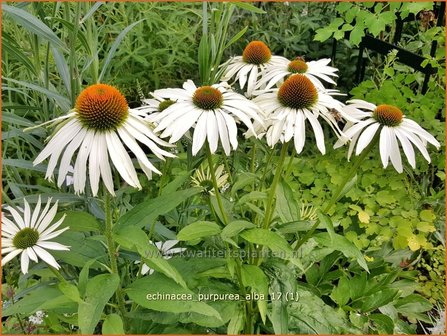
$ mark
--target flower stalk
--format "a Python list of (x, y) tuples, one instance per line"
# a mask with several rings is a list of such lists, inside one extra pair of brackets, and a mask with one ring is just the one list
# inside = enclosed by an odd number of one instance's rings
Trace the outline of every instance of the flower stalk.
[[(107, 246), (111, 267), (111, 272), (116, 275), (120, 276), (118, 269), (115, 243), (113, 239), (113, 223), (111, 201), (111, 196), (109, 192), (105, 191), (105, 234), (107, 241)], [(122, 294), (121, 283), (116, 292), (116, 297), (118, 304), (118, 309), (124, 324), (126, 311), (124, 301), (123, 292)]]

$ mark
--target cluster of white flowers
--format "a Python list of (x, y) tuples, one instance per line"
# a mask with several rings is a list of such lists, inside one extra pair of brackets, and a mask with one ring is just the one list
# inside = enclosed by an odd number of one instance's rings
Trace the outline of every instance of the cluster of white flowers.
[(42, 311), (36, 311), (36, 313), (35, 314), (28, 317), (29, 322), (33, 325), (40, 325), (45, 321), (43, 320), (46, 316), (46, 314)]

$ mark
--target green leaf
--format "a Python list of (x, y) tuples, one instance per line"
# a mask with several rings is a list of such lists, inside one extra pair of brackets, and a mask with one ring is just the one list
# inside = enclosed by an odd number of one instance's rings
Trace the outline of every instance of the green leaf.
[(429, 222), (429, 223), (433, 222), (436, 218), (435, 214), (434, 214), (433, 210), (422, 210), (419, 215), (422, 221)]
[(293, 252), (287, 241), (282, 237), (276, 233), (265, 229), (256, 228), (254, 229), (248, 230), (241, 233), (240, 236), (246, 240), (252, 243), (259, 244), (267, 247), (271, 249), (274, 253), (278, 253), (278, 257), (285, 259), (292, 257)]
[(89, 275), (89, 270), (92, 265), (96, 262), (96, 259), (92, 259), (88, 261), (87, 261), (83, 267), (80, 273), (79, 272), (78, 289), (80, 294), (83, 298), (85, 296), (85, 292), (88, 281)]
[(175, 179), (165, 186), (163, 188), (161, 194), (162, 195), (170, 194), (175, 192), (183, 185), (185, 181), (191, 177), (191, 175), (192, 171), (184, 171), (178, 175)]
[[(197, 295), (190, 290), (182, 287), (172, 280), (161, 274), (154, 273), (153, 275), (144, 277), (132, 283), (125, 291), (131, 299), (141, 306), (149, 309), (163, 312), (182, 313), (188, 313), (193, 312), (207, 316), (215, 317), (220, 319), (219, 313), (213, 308), (203, 302), (198, 301)], [(162, 296), (163, 294), (170, 295), (170, 300)]]
[(370, 312), (375, 310), (391, 302), (399, 295), (399, 291), (395, 289), (383, 289), (364, 298), (363, 302), (360, 309), (364, 312)]
[(90, 214), (86, 212), (78, 211), (72, 211), (70, 210), (68, 211), (61, 212), (56, 215), (54, 221), (56, 221), (62, 217), (65, 213), (66, 216), (60, 227), (61, 228), (69, 227), (70, 231), (85, 232), (91, 232), (89, 231), (100, 232), (99, 224), (96, 218)]
[(320, 244), (338, 251), (342, 252), (346, 257), (351, 258), (355, 258), (361, 267), (369, 272), (368, 267), (363, 255), (359, 249), (351, 242), (343, 236), (333, 233), (332, 237), (327, 233), (320, 233), (315, 235), (314, 234), (314, 239)]
[(140, 203), (120, 218), (114, 228), (116, 232), (123, 228), (134, 227), (141, 228), (152, 223), (156, 220), (158, 216), (165, 214), (173, 209), (190, 197), (201, 192), (200, 188), (189, 188), (191, 189), (182, 190), (169, 194), (162, 195), (156, 198)]
[(181, 241), (189, 241), (197, 239), (215, 235), (220, 233), (221, 231), (220, 227), (216, 223), (207, 221), (199, 221), (188, 225), (181, 230), (177, 235), (177, 239)]
[(334, 32), (334, 30), (333, 29), (329, 27), (324, 27), (326, 28), (321, 28), (316, 31), (316, 34), (314, 38), (315, 41), (323, 42), (330, 38)]
[(264, 273), (258, 266), (252, 265), (243, 265), (242, 270), (242, 281), (245, 287), (251, 287), (251, 293), (254, 294), (255, 293), (260, 295), (261, 299), (257, 301), (258, 308), (264, 325), (266, 321), (267, 308), (268, 288), (268, 278)]
[(38, 85), (34, 84), (28, 82), (15, 80), (11, 78), (2, 77), (3, 80), (14, 83), (32, 90), (34, 90), (41, 93), (45, 95), (49, 98), (54, 99), (59, 106), (63, 111), (69, 111), (71, 108), (71, 103), (69, 99), (55, 92), (49, 90)]
[(87, 237), (84, 233), (72, 231), (68, 230), (55, 239), (57, 242), (70, 247), (70, 251), (53, 251), (52, 254), (56, 257), (69, 264), (79, 267), (83, 267), (88, 262), (93, 259), (96, 259), (100, 262), (106, 263), (107, 255), (105, 248), (100, 242), (91, 237)]
[(392, 319), (390, 317), (383, 314), (371, 314), (370, 316), (369, 314), (369, 319), (373, 321), (376, 324), (378, 333), (381, 334), (394, 334), (394, 323)]
[(343, 318), (343, 313), (337, 311), (328, 305), (327, 305), (318, 297), (314, 294), (300, 287), (298, 287), (295, 294), (297, 298), (291, 302), (288, 310), (290, 315), (289, 322), (289, 329), (292, 334), (338, 334), (353, 333), (351, 332), (346, 332), (347, 321)]
[(51, 29), (40, 20), (36, 17), (24, 10), (14, 6), (10, 6), (2, 3), (2, 8), (3, 12), (11, 16), (11, 18), (30, 32), (42, 38), (56, 46), (62, 49), (67, 50), (66, 46), (64, 44)]
[(292, 189), (286, 181), (281, 181), (277, 188), (276, 193), (276, 210), (282, 222), (284, 223), (297, 221), (300, 217), (300, 211), (298, 207), (297, 203), (294, 198)]
[(98, 79), (98, 82), (102, 82), (105, 75), (107, 73), (108, 67), (112, 60), (121, 42), (129, 31), (133, 29), (136, 25), (147, 19), (142, 19), (135, 22), (134, 22), (125, 28), (118, 36), (110, 48), (108, 53), (102, 66), (102, 69)]
[(231, 38), (231, 40), (225, 45), (224, 49), (228, 48), (230, 46), (239, 40), (246, 32), (248, 28), (248, 26), (245, 27)]
[(412, 294), (400, 299), (394, 305), (398, 312), (405, 316), (409, 318), (413, 318), (420, 319), (420, 314), (429, 311), (433, 308), (432, 304), (425, 298), (417, 294)]
[(350, 36), (349, 40), (350, 42), (353, 46), (357, 46), (359, 45), (361, 41), (363, 36), (365, 35), (364, 31), (364, 27), (363, 24), (359, 23), (357, 23), (354, 27), (352, 31), (350, 32)]
[(343, 306), (347, 304), (350, 298), (350, 284), (346, 276), (342, 276), (339, 280), (337, 287), (333, 289), (331, 294), (330, 296), (338, 305), (339, 306)]
[(266, 13), (265, 11), (249, 3), (245, 2), (234, 2), (234, 6), (235, 5), (240, 8), (244, 9), (257, 14), (262, 14)]
[(243, 329), (245, 321), (245, 309), (238, 309), (236, 313), (232, 317), (227, 327), (227, 335), (237, 335), (241, 333), (239, 332)]
[(70, 283), (66, 281), (62, 282), (60, 282), (58, 286), (59, 290), (68, 298), (73, 301), (78, 303), (82, 303), (83, 302), (80, 296), (78, 289), (75, 285)]
[(365, 294), (365, 290), (367, 282), (367, 278), (366, 273), (363, 272), (359, 275), (357, 275), (350, 279), (349, 284), (349, 290), (351, 299), (354, 300), (361, 297)]
[(231, 222), (222, 230), (221, 235), (223, 239), (228, 238), (230, 238), (237, 235), (244, 230), (256, 227), (256, 225), (250, 222), (243, 220), (237, 220), (232, 222)]
[(123, 324), (123, 322), (120, 316), (116, 314), (111, 314), (106, 317), (102, 326), (102, 334), (105, 335), (123, 335), (125, 334)]
[(89, 280), (86, 287), (86, 292), (84, 302), (79, 304), (78, 313), (78, 322), (80, 330), (82, 334), (93, 334), (96, 326), (101, 318), (102, 313), (106, 304), (118, 288), (120, 280), (117, 274), (101, 274)]
[[(39, 287), (41, 288), (36, 288), (31, 291), (21, 299), (13, 304), (8, 306), (2, 310), (2, 316), (4, 317), (17, 314), (23, 314), (30, 315), (32, 314), (45, 304), (49, 305), (57, 300), (59, 305), (60, 309), (62, 309), (66, 307), (75, 305), (75, 303), (64, 295), (63, 295), (59, 289), (51, 287)], [(18, 292), (17, 297), (22, 296), (22, 293)]]
[(175, 281), (183, 287), (187, 288), (186, 284), (181, 274), (177, 270), (177, 269), (170, 264), (168, 260), (164, 259), (157, 247), (149, 243), (148, 237), (144, 231), (134, 227), (122, 229), (114, 235), (114, 239), (122, 246), (127, 249), (138, 252), (146, 264), (157, 271), (161, 272)]

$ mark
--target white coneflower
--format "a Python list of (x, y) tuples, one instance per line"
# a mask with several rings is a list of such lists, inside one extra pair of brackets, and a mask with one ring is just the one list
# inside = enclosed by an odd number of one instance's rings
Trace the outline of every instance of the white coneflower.
[(154, 117), (155, 117), (161, 112), (174, 103), (174, 101), (170, 100), (166, 100), (152, 92), (152, 98), (144, 99), (142, 101), (144, 105), (140, 107), (133, 109), (136, 111), (143, 117), (147, 120), (153, 122)]
[[(359, 155), (370, 143), (376, 134), (380, 131), (380, 137), (379, 144), (381, 160), (384, 168), (388, 166), (389, 160), (399, 173), (403, 173), (403, 168), (398, 140), (411, 167), (416, 168), (416, 162), (413, 144), (419, 150), (427, 161), (431, 162), (426, 146), (427, 141), (439, 149), (440, 144), (435, 138), (414, 121), (405, 117), (401, 110), (397, 107), (392, 105), (382, 104), (377, 106), (371, 103), (361, 100), (355, 99), (347, 102), (351, 104), (345, 106), (343, 110), (357, 119), (364, 119), (356, 123), (347, 125), (343, 131), (347, 138), (352, 139), (348, 151), (348, 157), (349, 159), (356, 145), (356, 155)], [(333, 146), (336, 148), (342, 146), (346, 141), (341, 139)]]
[[(174, 246), (178, 244), (179, 240), (168, 240), (164, 242), (156, 242), (155, 244), (151, 241), (150, 240), (150, 244), (155, 245), (158, 249), (165, 260), (171, 259), (174, 254), (178, 254), (183, 252), (187, 249), (185, 248), (173, 248)], [(142, 275), (146, 275), (147, 273), (152, 274), (154, 273), (154, 270), (145, 264), (143, 264), (141, 269), (141, 273)], [(139, 264), (141, 262), (136, 260), (135, 264)]]
[(56, 269), (61, 267), (47, 250), (69, 250), (69, 247), (56, 242), (49, 241), (58, 236), (65, 231), (69, 229), (68, 226), (62, 229), (56, 230), (62, 223), (65, 219), (65, 215), (55, 223), (51, 224), (57, 212), (58, 201), (50, 208), (51, 198), (41, 212), (41, 200), (39, 196), (38, 202), (33, 212), (25, 199), (23, 214), (11, 207), (6, 207), (5, 211), (9, 212), (12, 218), (2, 213), (2, 255), (6, 254), (2, 259), (2, 266), (11, 260), (17, 255), (21, 254), (21, 269), (23, 274), (27, 274), (30, 259), (37, 263), (39, 258)]
[(305, 144), (306, 132), (305, 121), (308, 120), (312, 128), (315, 135), (317, 146), (321, 153), (325, 155), (324, 133), (318, 117), (322, 117), (332, 128), (336, 132), (337, 136), (343, 136), (343, 133), (339, 130), (336, 119), (331, 111), (333, 109), (337, 110), (346, 119), (356, 121), (341, 111), (343, 104), (332, 97), (331, 95), (339, 94), (334, 90), (320, 90), (312, 83), (308, 77), (300, 74), (295, 74), (286, 80), (279, 89), (272, 89), (265, 91), (253, 100), (264, 112), (268, 117), (266, 136), (268, 145), (272, 147), (279, 141), (282, 143), (288, 143), (293, 137), (295, 147), (297, 153), (301, 153)]
[(34, 161), (35, 166), (50, 157), (46, 174), (46, 178), (50, 180), (59, 161), (59, 170), (57, 184), (61, 186), (66, 177), (75, 152), (78, 152), (74, 166), (73, 183), (76, 195), (84, 192), (88, 172), (93, 195), (97, 196), (101, 177), (109, 193), (114, 194), (114, 189), (111, 166), (109, 162), (109, 157), (113, 165), (122, 177), (129, 185), (141, 189), (137, 174), (126, 147), (135, 155), (140, 167), (150, 179), (152, 172), (161, 174), (159, 170), (150, 162), (139, 143), (143, 144), (153, 152), (159, 159), (164, 160), (164, 156), (173, 157), (175, 156), (157, 146), (171, 146), (159, 138), (153, 131), (149, 123), (134, 110), (129, 109), (125, 97), (115, 88), (105, 84), (95, 84), (84, 89), (77, 99), (74, 109), (64, 116), (54, 119), (51, 123), (58, 124), (57, 132), (53, 135), (47, 145)]
[(258, 116), (261, 112), (258, 106), (243, 96), (227, 89), (226, 83), (215, 84), (211, 86), (203, 86), (198, 88), (189, 80), (183, 84), (183, 89), (163, 89), (155, 91), (156, 95), (176, 102), (154, 117), (153, 121), (158, 124), (155, 130), (156, 132), (163, 131), (160, 137), (170, 137), (169, 143), (177, 142), (190, 128), (194, 128), (192, 150), (192, 154), (196, 155), (207, 139), (212, 153), (218, 149), (219, 138), (226, 155), (230, 154), (231, 148), (236, 149), (238, 145), (237, 134), (237, 124), (239, 120), (254, 132), (252, 120), (256, 120), (262, 124), (262, 119)]
[[(212, 174), (208, 165), (206, 168), (201, 167), (197, 169), (193, 177), (191, 177), (192, 183), (196, 186), (203, 189), (206, 192), (214, 196), (214, 192)], [(229, 176), (224, 170), (224, 165), (219, 165), (215, 171), (215, 175), (217, 183), (217, 186), (222, 192), (228, 188), (227, 183)]]
[(247, 97), (251, 97), (258, 81), (259, 76), (266, 68), (281, 65), (284, 61), (288, 61), (284, 57), (272, 55), (268, 46), (263, 41), (251, 41), (246, 47), (243, 52), (242, 56), (237, 56), (233, 57), (226, 63), (221, 66), (227, 67), (221, 79), (223, 81), (229, 81), (233, 78), (238, 81), (241, 89), (244, 89), (245, 85), (247, 85), (246, 94)]
[(336, 84), (331, 77), (337, 77), (337, 73), (338, 69), (327, 65), (332, 61), (328, 58), (315, 61), (306, 62), (303, 58), (299, 57), (291, 61), (284, 59), (279, 60), (277, 65), (274, 65), (266, 68), (256, 86), (256, 88), (264, 87), (268, 89), (279, 83), (282, 83), (284, 79), (294, 74), (302, 74), (311, 80), (313, 84), (320, 89), (324, 89), (324, 84), (319, 80), (322, 80), (332, 84)]

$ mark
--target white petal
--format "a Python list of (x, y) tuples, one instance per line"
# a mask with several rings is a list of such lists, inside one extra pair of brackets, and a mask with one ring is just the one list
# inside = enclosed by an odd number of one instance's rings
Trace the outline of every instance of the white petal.
[(319, 122), (315, 116), (311, 113), (305, 110), (304, 112), (312, 127), (313, 128), (316, 140), (317, 146), (320, 151), (323, 155), (325, 154), (325, 150), (324, 135), (322, 128)]
[(15, 235), (20, 229), (10, 220), (2, 213), (2, 235), (4, 231), (6, 233), (7, 233), (11, 235)]
[(399, 130), (402, 134), (406, 136), (408, 140), (412, 142), (419, 150), (427, 161), (430, 163), (431, 161), (429, 154), (425, 146), (422, 142), (419, 137), (410, 132), (408, 132), (403, 128), (399, 128)]
[(70, 249), (66, 246), (56, 242), (40, 241), (35, 245), (37, 245), (43, 248), (53, 250), (68, 250)]
[(66, 148), (63, 155), (60, 163), (57, 184), (59, 188), (65, 180), (74, 154), (81, 144), (88, 130), (83, 128), (73, 139)]
[(229, 140), (233, 148), (233, 150), (236, 150), (238, 145), (237, 132), (237, 128), (236, 123), (232, 116), (229, 115), (222, 110), (220, 111), (223, 117), (224, 117), (228, 131)]
[(207, 111), (207, 137), (210, 147), (211, 153), (215, 153), (217, 149), (218, 145), (218, 140), (219, 136), (218, 131), (218, 127), (215, 115), (213, 111), (209, 111), (208, 113)]
[(414, 170), (416, 168), (416, 164), (415, 155), (413, 147), (410, 142), (404, 134), (400, 132), (399, 128), (397, 126), (395, 129), (395, 133), (401, 144), (404, 152), (407, 158), (409, 163)]
[(16, 224), (21, 229), (22, 229), (26, 227), (22, 217), (21, 216), (13, 207), (8, 207), (8, 211), (10, 212), (13, 217)]
[(301, 112), (297, 112), (296, 115), (295, 125), (294, 136), (294, 143), (297, 154), (301, 153), (304, 147), (306, 134), (305, 136), (305, 117), (303, 113)]
[(77, 120), (73, 120), (72, 125), (70, 122), (61, 129), (65, 131), (58, 136), (57, 143), (54, 144), (54, 148), (52, 153), (47, 167), (46, 178), (51, 180), (53, 173), (58, 161), (61, 154), (66, 145), (70, 143), (76, 135), (81, 130), (82, 126)]
[(30, 227), (35, 227), (37, 220), (41, 207), (41, 197), (39, 194), (38, 200), (34, 209), (30, 223)]
[(380, 139), (379, 143), (381, 160), (384, 168), (386, 168), (388, 164), (388, 160), (390, 153), (389, 149), (389, 145), (390, 141), (388, 139), (388, 133), (386, 129), (386, 127), (383, 127), (380, 134)]
[(197, 109), (194, 109), (187, 113), (183, 116), (178, 119), (173, 125), (175, 125), (175, 127), (173, 127), (173, 131), (171, 134), (170, 142), (173, 143), (179, 140), (197, 121), (202, 114), (202, 113), (206, 113), (201, 110)]
[(207, 113), (203, 113), (199, 118), (196, 125), (193, 136), (192, 154), (195, 156), (202, 147), (205, 141), (207, 133)]
[(384, 128), (387, 128), (388, 136), (388, 138), (390, 142), (390, 155), (391, 161), (396, 170), (400, 173), (404, 172), (403, 171), (403, 168), (398, 144), (395, 133), (394, 134), (393, 128), (388, 127), (384, 125)]
[(29, 259), (28, 255), (27, 250), (24, 250), (21, 255), (21, 270), (23, 274), (27, 274), (28, 272), (29, 263)]
[(41, 238), (42, 239), (48, 239), (47, 236), (61, 225), (65, 219), (66, 215), (65, 213), (58, 221), (49, 227), (48, 228), (44, 227), (43, 226), (38, 228)]
[(33, 248), (36, 253), (43, 261), (57, 269), (61, 268), (60, 267), (60, 266), (56, 261), (52, 255), (40, 247), (38, 246), (34, 246)]
[(38, 258), (33, 249), (31, 248), (33, 247), (28, 247), (26, 250), (27, 253), (30, 259), (37, 263), (38, 262)]
[(219, 110), (218, 109), (215, 113), (216, 115), (216, 119), (218, 127), (220, 138), (224, 151), (227, 156), (230, 155), (231, 148), (228, 136), (228, 132), (224, 118)]
[(56, 201), (56, 202), (51, 209), (46, 215), (38, 224), (36, 227), (39, 233), (42, 233), (48, 226), (51, 223), (55, 216), (57, 212), (58, 205), (58, 201)]
[(101, 148), (101, 143), (99, 140), (102, 136), (101, 132), (97, 132), (94, 136), (92, 140), (92, 145), (89, 156), (89, 176), (90, 184), (93, 196), (97, 196), (99, 188), (100, 172), (100, 162), (99, 160), (101, 151), (108, 151), (106, 146), (104, 143), (104, 148)]
[(12, 259), (23, 251), (22, 249), (15, 249), (15, 250), (11, 252), (7, 255), (4, 257), (2, 257), (1, 264), (3, 266)]
[(31, 221), (31, 210), (29, 204), (25, 198), (24, 199), (24, 223), (26, 227), (30, 227)]
[(54, 238), (58, 236), (69, 229), (69, 227), (65, 227), (65, 228), (55, 231), (51, 233), (48, 233), (44, 236), (40, 237), (39, 241), (46, 241)]
[(359, 155), (369, 144), (373, 138), (377, 131), (380, 125), (379, 123), (375, 123), (369, 126), (363, 131), (358, 140), (358, 144), (356, 150), (356, 155)]
[(248, 79), (247, 86), (247, 92), (248, 96), (251, 96), (255, 86), (257, 80), (258, 74), (258, 67), (256, 66), (254, 66), (251, 71)]
[(73, 182), (75, 193), (78, 194), (84, 192), (87, 175), (87, 160), (89, 156), (93, 143), (94, 136), (95, 132), (90, 130), (86, 134), (83, 141), (81, 146), (75, 163), (73, 176), (74, 184)]
[(120, 140), (117, 135), (113, 132), (106, 132), (106, 139), (108, 150), (111, 160), (123, 179), (130, 185), (139, 189), (141, 189), (141, 186), (131, 160)]
[(101, 136), (97, 137), (97, 141), (99, 142), (98, 146), (100, 149), (98, 155), (100, 173), (103, 181), (108, 191), (111, 195), (115, 195), (114, 190), (114, 185), (113, 178), (109, 161), (108, 151), (108, 147), (106, 141), (106, 136), (102, 133)]

